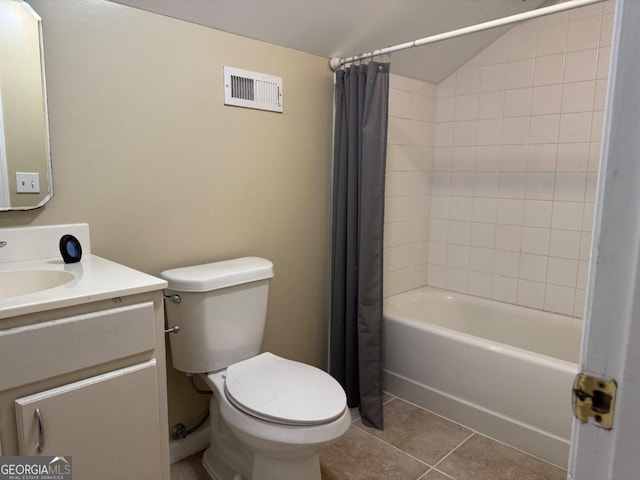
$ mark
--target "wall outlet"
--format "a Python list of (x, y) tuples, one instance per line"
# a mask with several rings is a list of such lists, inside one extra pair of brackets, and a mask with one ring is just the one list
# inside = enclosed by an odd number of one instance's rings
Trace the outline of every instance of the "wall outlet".
[(35, 194), (40, 193), (39, 173), (35, 172), (16, 172), (16, 182), (17, 186), (16, 189), (17, 193), (30, 193)]

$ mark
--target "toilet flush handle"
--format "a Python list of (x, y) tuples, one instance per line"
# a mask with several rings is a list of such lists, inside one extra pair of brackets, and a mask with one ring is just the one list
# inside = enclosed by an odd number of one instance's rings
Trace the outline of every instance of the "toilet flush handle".
[(165, 293), (164, 292), (163, 296), (165, 300), (169, 300), (175, 303), (181, 303), (181, 299), (180, 295), (176, 294), (172, 295), (168, 295)]
[(164, 330), (164, 332), (165, 334), (170, 333), (179, 333), (180, 331), (180, 327), (178, 326), (174, 326)]

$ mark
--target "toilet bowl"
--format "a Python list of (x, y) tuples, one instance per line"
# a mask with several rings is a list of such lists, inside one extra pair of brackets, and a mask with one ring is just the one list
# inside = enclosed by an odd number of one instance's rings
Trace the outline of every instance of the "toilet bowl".
[[(318, 453), (344, 434), (349, 427), (351, 419), (346, 403), (341, 405), (343, 392), (341, 388), (333, 392), (329, 382), (319, 382), (317, 388), (307, 388), (311, 382), (302, 378), (304, 385), (299, 390), (295, 386), (295, 378), (282, 379), (270, 388), (265, 385), (247, 385), (245, 376), (241, 385), (246, 389), (238, 395), (252, 391), (253, 387), (263, 387), (255, 397), (247, 397), (249, 405), (240, 405), (238, 399), (233, 397), (229, 390), (239, 387), (239, 380), (230, 378), (236, 366), (244, 367), (243, 373), (251, 377), (254, 372), (258, 384), (272, 377), (264, 372), (264, 366), (253, 368), (258, 363), (267, 363), (271, 374), (281, 373), (286, 376), (293, 370), (300, 374), (309, 373), (311, 377), (320, 377), (324, 372), (304, 364), (287, 360), (268, 353), (264, 353), (245, 362), (235, 365), (224, 371), (202, 376), (214, 393), (209, 412), (215, 412), (238, 442), (234, 447), (245, 451), (245, 455), (236, 458), (235, 466), (242, 477), (257, 480), (320, 480), (320, 473)], [(230, 463), (221, 461), (219, 447), (224, 441), (216, 439), (205, 453), (203, 459), (205, 467), (213, 478), (225, 480), (219, 471)], [(217, 430), (212, 436), (224, 436), (224, 431)], [(299, 401), (306, 402), (308, 409), (302, 408), (306, 403), (295, 405)], [(329, 401), (319, 406), (323, 400)]]
[(210, 476), (216, 480), (320, 480), (319, 452), (337, 440), (348, 430), (351, 419), (344, 391), (337, 381), (320, 369), (266, 352), (260, 353), (266, 315), (269, 279), (274, 275), (271, 261), (255, 257), (237, 259), (165, 271), (161, 274), (168, 282), (167, 314), (168, 324), (180, 326), (180, 333), (170, 335), (174, 368), (189, 374), (199, 374), (213, 392), (210, 404), (210, 445), (203, 457), (203, 463)]

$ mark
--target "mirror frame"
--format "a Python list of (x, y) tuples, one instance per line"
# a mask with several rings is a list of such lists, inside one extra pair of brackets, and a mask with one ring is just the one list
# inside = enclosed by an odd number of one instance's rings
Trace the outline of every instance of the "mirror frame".
[[(0, 206), (0, 212), (7, 211), (25, 211), (37, 209), (43, 207), (53, 196), (53, 177), (50, 142), (49, 119), (44, 54), (44, 47), (42, 27), (42, 19), (26, 1), (23, 0), (20, 2), (25, 10), (37, 21), (39, 51), (40, 65), (40, 69), (42, 81), (44, 114), (46, 157), (45, 159), (46, 163), (47, 177), (46, 182), (41, 182), (41, 185), (46, 185), (47, 193), (37, 205), (22, 206), (16, 207), (9, 206), (5, 207)], [(7, 185), (10, 185), (11, 179), (8, 178), (8, 172), (2, 172), (7, 175)]]

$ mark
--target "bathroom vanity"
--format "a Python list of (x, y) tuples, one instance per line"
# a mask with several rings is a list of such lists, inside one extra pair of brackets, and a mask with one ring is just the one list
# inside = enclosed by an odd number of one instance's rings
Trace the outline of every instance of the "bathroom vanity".
[[(0, 229), (0, 242), (7, 242), (0, 250), (0, 438), (2, 455), (71, 456), (74, 478), (108, 479), (125, 478), (144, 480), (169, 479), (168, 442), (164, 333), (163, 289), (167, 282), (90, 254), (88, 225)], [(59, 255), (55, 255), (60, 237), (68, 232), (74, 235), (81, 241), (85, 253), (80, 263), (64, 264)]]

